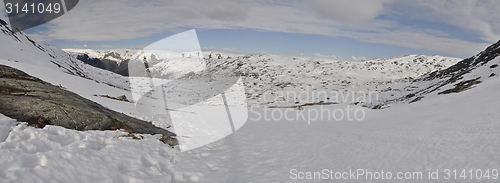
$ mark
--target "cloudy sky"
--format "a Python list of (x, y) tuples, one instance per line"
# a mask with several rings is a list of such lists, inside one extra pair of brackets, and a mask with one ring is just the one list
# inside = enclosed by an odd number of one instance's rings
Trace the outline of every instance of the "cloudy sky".
[(46, 24), (25, 31), (37, 40), (61, 48), (91, 48), (95, 49), (140, 48), (166, 37), (192, 29), (196, 29), (201, 46), (205, 50), (224, 50), (229, 52), (250, 53), (274, 53), (292, 56), (300, 56), (332, 58), (349, 60), (378, 58), (411, 54), (422, 54), (451, 56), (463, 58), (471, 56), (500, 39), (500, 1), (492, 0), (410, 0), (297, 0), (293, 1), (271, 0), (240, 1), (234, 0), (140, 0), (80, 0), (79, 4), (66, 14)]

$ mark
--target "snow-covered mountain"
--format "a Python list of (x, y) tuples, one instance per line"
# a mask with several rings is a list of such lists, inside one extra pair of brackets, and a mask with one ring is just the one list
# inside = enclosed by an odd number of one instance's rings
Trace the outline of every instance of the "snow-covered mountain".
[[(132, 59), (136, 53), (137, 53), (142, 49), (78, 49), (73, 48), (69, 49), (61, 49), (67, 52), (72, 55), (77, 55), (86, 54), (89, 58), (106, 59), (115, 61), (119, 64), (125, 60)], [(204, 58), (211, 58), (224, 59), (233, 57), (244, 56), (243, 54), (239, 54), (231, 53), (220, 51), (203, 51), (201, 55)]]
[[(188, 73), (186, 67), (198, 69), (191, 70), (194, 72), (209, 68), (217, 68), (232, 67), (241, 73), (244, 81), (248, 101), (251, 106), (265, 106), (270, 107), (300, 105), (306, 103), (330, 102), (351, 103), (361, 102), (369, 107), (380, 104), (382, 102), (406, 95), (406, 91), (412, 81), (420, 76), (445, 69), (457, 63), (461, 59), (440, 56), (416, 55), (410, 55), (362, 61), (348, 61), (302, 57), (292, 57), (270, 54), (248, 55), (233, 55), (221, 52), (185, 53), (178, 53), (152, 52), (145, 56), (138, 52), (126, 57), (126, 64), (141, 64), (144, 56), (149, 61), (152, 73), (158, 77), (173, 79), (181, 77)], [(118, 51), (96, 51), (88, 50), (66, 50), (87, 54), (102, 59), (107, 54), (113, 53), (119, 55)], [(332, 96), (340, 93), (355, 95), (354, 100), (343, 100)], [(314, 97), (297, 96), (300, 92), (306, 91)], [(361, 101), (355, 100), (363, 95), (371, 98)], [(317, 96), (321, 92), (327, 92), (327, 95)], [(294, 96), (283, 96), (288, 93), (294, 93)], [(370, 92), (378, 94), (375, 96), (368, 96)], [(192, 63), (198, 66), (191, 66), (186, 63)], [(330, 90), (337, 92), (331, 94)], [(203, 56), (203, 60), (198, 59)]]
[(113, 61), (119, 64), (124, 61), (130, 59), (133, 55), (139, 51), (141, 50), (137, 49), (61, 49), (66, 52), (67, 52), (72, 55), (79, 55), (84, 54), (88, 55), (88, 57), (92, 58), (96, 58), (102, 60), (108, 60)]
[(75, 93), (83, 97), (98, 103), (112, 110), (124, 113), (130, 116), (150, 122), (163, 128), (167, 127), (172, 124), (159, 123), (160, 121), (164, 122), (164, 119), (158, 119), (158, 116), (150, 116), (137, 112), (133, 103), (126, 105), (121, 102), (117, 102), (111, 99), (100, 97), (98, 95), (107, 95), (115, 97), (124, 95), (131, 100), (132, 96), (130, 89), (129, 78), (112, 72), (91, 66), (75, 58), (63, 50), (47, 45), (38, 43), (22, 32), (13, 32), (6, 22), (0, 20), (0, 59), (0, 64), (9, 66), (20, 70), (32, 76)]
[(493, 77), (497, 77), (500, 73), (500, 68), (497, 67), (500, 63), (500, 59), (496, 58), (500, 55), (500, 41), (485, 49), (485, 50), (472, 57), (465, 59), (450, 67), (445, 69), (432, 72), (433, 73), (426, 74), (412, 81), (409, 85), (406, 94), (402, 97), (394, 99), (388, 102), (401, 102), (410, 103), (418, 101), (425, 98), (430, 98), (451, 93), (456, 93), (470, 89), (483, 82)]
[[(90, 65), (117, 73), (124, 76), (129, 76), (128, 70), (127, 66), (130, 60), (135, 60), (142, 63), (143, 57), (139, 49), (62, 49), (71, 55), (72, 57)], [(154, 58), (160, 60), (149, 60), (155, 63), (164, 62), (161, 64), (156, 66), (153, 70), (161, 70), (167, 72), (168, 67), (175, 67), (182, 63), (184, 58), (188, 58), (192, 57), (210, 59), (212, 58), (217, 59), (228, 59), (244, 55), (217, 51), (192, 52), (182, 53), (178, 53), (163, 51), (156, 51)], [(150, 54), (146, 56), (148, 60), (152, 58)], [(177, 63), (166, 62), (167, 59)], [(167, 75), (166, 73), (162, 75)]]
[[(209, 67), (221, 67), (232, 65), (242, 74), (246, 89), (249, 104), (253, 106), (265, 106), (270, 107), (300, 105), (307, 103), (329, 102), (348, 103), (362, 102), (364, 105), (371, 106), (386, 100), (386, 97), (395, 97), (403, 95), (400, 91), (405, 89), (414, 78), (436, 71), (442, 70), (457, 63), (460, 59), (440, 56), (412, 55), (362, 61), (346, 61), (315, 58), (301, 58), (267, 54), (261, 54), (225, 59), (212, 58), (207, 60), (207, 65), (217, 65)], [(370, 92), (377, 93), (364, 101), (356, 101), (361, 96), (369, 97)], [(335, 95), (350, 95), (348, 100), (344, 100)]]
[[(439, 56), (411, 55), (363, 61), (346, 61), (315, 58), (295, 57), (267, 54), (243, 56), (231, 55), (215, 52), (205, 52), (201, 53), (187, 53), (175, 56), (163, 56), (159, 53), (147, 56), (148, 60), (157, 59), (151, 70), (173, 79), (181, 77), (189, 73), (181, 67), (188, 59), (204, 57), (205, 66), (198, 69), (232, 66), (242, 74), (248, 101), (250, 106), (287, 106), (321, 102), (360, 103), (369, 107), (392, 101), (407, 96), (418, 88), (413, 81), (420, 76), (445, 69), (457, 63), (460, 59)], [(1, 28), (3, 32), (4, 45), (9, 45), (9, 49), (1, 49), (2, 58), (15, 62), (37, 65), (66, 72), (124, 89), (129, 91), (130, 87), (127, 78), (103, 69), (112, 70), (123, 75), (128, 75), (128, 65), (131, 60), (141, 61), (140, 51), (131, 49), (111, 50), (71, 49), (66, 52), (50, 46), (37, 43), (22, 32), (14, 33), (3, 23)], [(95, 66), (102, 69), (95, 68), (81, 61), (86, 54), (87, 60), (98, 59)], [(352, 94), (354, 99), (344, 100), (331, 95)], [(297, 95), (304, 91), (314, 96)], [(371, 91), (378, 94), (375, 96), (369, 95)], [(366, 97), (360, 99), (361, 95)]]
[(1, 29), (0, 38), (1, 42), (0, 47), (0, 58), (12, 62), (33, 65), (40, 67), (62, 71), (64, 72), (107, 84), (122, 89), (129, 90), (128, 79), (122, 76), (109, 71), (96, 68), (86, 64), (60, 49), (47, 45), (38, 43), (22, 32), (15, 32), (11, 30), (7, 23), (0, 19), (0, 31)]
[(111, 71), (124, 76), (128, 76), (128, 67), (127, 67), (129, 60), (140, 50), (132, 49), (126, 49), (104, 50), (80, 49), (62, 49), (65, 51), (73, 58), (81, 61), (92, 66), (106, 70)]

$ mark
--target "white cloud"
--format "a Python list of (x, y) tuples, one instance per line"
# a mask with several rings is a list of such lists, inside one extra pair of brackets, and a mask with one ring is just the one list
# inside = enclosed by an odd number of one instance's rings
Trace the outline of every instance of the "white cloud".
[(301, 53), (299, 54), (302, 56), (305, 54)]
[(233, 47), (234, 48), (229, 48), (225, 47), (227, 48), (223, 48), (223, 50), (228, 51), (237, 51), (237, 49)]
[(340, 56), (338, 58), (342, 59), (344, 58)]
[[(333, 55), (329, 56), (331, 55), (323, 55), (318, 52), (318, 53), (311, 54), (317, 57), (326, 58), (337, 58), (337, 56)], [(301, 54), (302, 56), (302, 53)]]
[(405, 13), (410, 15), (412, 19), (417, 19), (426, 21), (452, 25), (461, 28), (478, 33), (484, 41), (496, 41), (500, 39), (500, 15), (498, 11), (500, 7), (500, 1), (492, 0), (463, 0), (459, 1), (439, 0), (427, 1), (429, 0), (413, 0), (411, 1), (403, 1), (397, 2), (403, 7), (405, 7)]
[(319, 15), (339, 21), (345, 23), (360, 23), (368, 21), (374, 19), (384, 8), (384, 3), (390, 3), (394, 0), (314, 0), (310, 2), (312, 7)]
[(136, 46), (132, 46), (129, 48), (138, 49), (142, 49), (146, 47), (146, 45), (138, 45)]
[(212, 47), (202, 47), (202, 50), (214, 50), (214, 48)]
[(367, 58), (365, 56), (357, 57), (353, 55), (352, 57), (351, 55), (351, 59), (354, 60), (367, 60)]
[(415, 31), (410, 29), (406, 30), (398, 30), (390, 32), (377, 34), (373, 33), (358, 34), (354, 34), (349, 36), (365, 42), (377, 43), (381, 43), (406, 47), (417, 49), (423, 49), (436, 51), (447, 54), (454, 55), (470, 56), (476, 54), (481, 51), (491, 44), (483, 43), (474, 43), (466, 41), (449, 38), (444, 38), (428, 34), (424, 32)]
[(214, 28), (222, 28), (221, 25), (244, 21), (248, 18), (248, 12), (252, 9), (244, 4), (229, 0), (211, 0), (197, 1), (193, 0), (171, 1), (152, 0), (147, 2), (131, 0), (108, 0), (104, 1), (94, 0), (80, 1), (78, 5), (66, 14), (50, 22), (49, 30), (43, 31), (38, 33), (51, 39), (55, 39), (77, 41), (114, 41), (148, 36), (168, 30), (176, 32), (180, 32), (179, 27), (186, 27), (186, 26), (211, 29)]
[(266, 51), (259, 51), (259, 54), (266, 54)]
[[(351, 59), (356, 60), (366, 60), (366, 57), (365, 56), (357, 57), (353, 55), (352, 54)], [(340, 58), (342, 58), (341, 56)]]
[[(374, 0), (344, 0), (328, 1), (324, 0), (287, 2), (283, 1), (237, 1), (227, 0), (219, 1), (213, 0), (197, 1), (191, 0), (175, 1), (152, 0), (147, 3), (133, 0), (89, 0), (81, 2), (72, 10), (66, 14), (50, 22), (46, 30), (34, 33), (45, 41), (57, 39), (75, 41), (112, 41), (145, 37), (166, 31), (179, 32), (186, 28), (205, 29), (250, 29), (262, 31), (267, 31), (349, 37), (364, 42), (389, 44), (417, 49), (431, 50), (451, 55), (468, 56), (475, 54), (490, 44), (476, 43), (451, 37), (447, 34), (430, 28), (423, 29), (405, 26), (391, 19), (377, 19), (378, 14), (386, 14), (396, 16), (400, 14), (427, 21), (453, 25), (476, 32), (486, 41), (495, 41), (500, 38), (500, 14), (496, 13), (500, 6), (498, 1), (477, 1), (469, 0), (462, 2), (452, 2), (443, 0), (429, 1), (424, 0), (408, 1)], [(393, 7), (403, 7), (398, 9)]]

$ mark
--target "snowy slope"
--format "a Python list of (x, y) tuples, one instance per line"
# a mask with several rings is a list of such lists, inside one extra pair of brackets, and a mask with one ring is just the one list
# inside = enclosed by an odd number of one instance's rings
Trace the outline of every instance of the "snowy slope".
[[(491, 99), (500, 98), (500, 79), (497, 77), (484, 82), (475, 89), (452, 95), (446, 95), (412, 104), (381, 110), (367, 110), (364, 121), (336, 121), (314, 120), (308, 125), (307, 121), (300, 120), (292, 121), (279, 120), (267, 121), (263, 119), (250, 121), (238, 131), (230, 136), (201, 148), (182, 153), (162, 144), (153, 136), (147, 136), (142, 140), (135, 140), (119, 137), (124, 132), (81, 132), (50, 126), (43, 129), (30, 128), (1, 116), (0, 134), (0, 176), (1, 182), (84, 182), (95, 181), (112, 182), (322, 182), (326, 180), (301, 180), (295, 177), (293, 169), (302, 172), (320, 172), (326, 169), (338, 172), (361, 169), (373, 172), (391, 172), (395, 178), (397, 172), (423, 172), (423, 180), (366, 180), (365, 176), (361, 176), (359, 180), (348, 180), (353, 182), (497, 182), (498, 178), (474, 180), (460, 178), (447, 180), (443, 178), (445, 169), (470, 170), (494, 171), (500, 163), (498, 156), (499, 147), (498, 132), (500, 128), (498, 108), (500, 104)], [(440, 180), (428, 180), (428, 170), (440, 170)], [(330, 109), (346, 107), (342, 106), (324, 106)], [(320, 106), (304, 108), (306, 112)], [(355, 110), (362, 107), (352, 106)], [(257, 118), (254, 114), (250, 119)]]
[(9, 62), (22, 63), (64, 72), (68, 73), (99, 82), (105, 83), (125, 90), (129, 90), (127, 78), (114, 73), (96, 68), (86, 64), (72, 57), (67, 53), (57, 48), (50, 46), (38, 43), (22, 32), (14, 33), (4, 22), (0, 20), (0, 30), (2, 31), (0, 34), (0, 59), (4, 59)]
[(133, 99), (130, 89), (129, 78), (108, 71), (93, 67), (73, 58), (67, 53), (57, 48), (51, 46), (39, 44), (32, 40), (23, 32), (13, 33), (3, 22), (0, 26), (1, 33), (0, 34), (0, 64), (16, 68), (45, 81), (60, 86), (85, 98), (89, 99), (115, 111), (122, 112), (128, 115), (151, 122), (157, 126), (165, 128), (171, 125), (162, 116), (156, 116), (146, 115), (135, 110), (135, 104), (94, 96), (95, 95), (107, 95), (115, 97), (125, 95), (129, 99)]
[(427, 98), (431, 98), (447, 94), (461, 92), (473, 88), (477, 85), (489, 79), (497, 77), (500, 73), (500, 69), (498, 66), (500, 63), (500, 58), (497, 57), (500, 55), (500, 42), (497, 42), (476, 55), (463, 60), (449, 68), (424, 75), (412, 81), (408, 87), (409, 89), (403, 97), (393, 99), (391, 102), (399, 101), (406, 103)]

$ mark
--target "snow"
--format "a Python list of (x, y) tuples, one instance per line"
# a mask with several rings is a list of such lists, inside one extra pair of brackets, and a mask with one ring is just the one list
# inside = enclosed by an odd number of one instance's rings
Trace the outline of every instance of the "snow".
[[(122, 58), (117, 61), (121, 62), (123, 60), (130, 59), (134, 58), (136, 53), (140, 51), (140, 49), (80, 49), (73, 48), (69, 49), (62, 49), (62, 50), (71, 54), (82, 54), (82, 53), (86, 54), (91, 58), (95, 58), (102, 59), (108, 53), (116, 53), (120, 55), (121, 57)], [(238, 54), (225, 52), (217, 50), (213, 50), (215, 51), (202, 51), (201, 54), (197, 53), (192, 53), (184, 56), (194, 55), (208, 59), (211, 54), (213, 58), (218, 58), (219, 55), (223, 58), (225, 59), (229, 57), (235, 58), (240, 56), (244, 56), (244, 54)], [(178, 55), (173, 53), (170, 57), (173, 55)]]
[(461, 59), (440, 56), (412, 55), (354, 62), (348, 61), (300, 57), (290, 57), (279, 55), (260, 54), (262, 55), (256, 55), (239, 57), (231, 60), (235, 62), (240, 61), (245, 64), (239, 70), (245, 75), (244, 79), (246, 86), (248, 100), (250, 106), (290, 106), (298, 102), (302, 104), (307, 103), (316, 103), (321, 101), (328, 102), (352, 103), (360, 101), (328, 100), (324, 96), (320, 97), (316, 95), (312, 98), (305, 98), (289, 96), (284, 96), (287, 92), (298, 94), (303, 91), (310, 93), (321, 91), (334, 91), (338, 93), (362, 93), (354, 98), (361, 97), (363, 93), (367, 94), (371, 91), (379, 94), (377, 98), (371, 98), (361, 102), (369, 106), (373, 103), (379, 103), (389, 99), (406, 95), (412, 79), (434, 71), (441, 70), (457, 63)]
[[(137, 49), (61, 49), (64, 51), (70, 54), (75, 56), (79, 54), (86, 54), (91, 58), (106, 59), (114, 61), (118, 63), (119, 64), (123, 61), (132, 58), (134, 54), (141, 50)], [(105, 55), (110, 54), (112, 53), (116, 53), (122, 58), (117, 58)]]
[[(471, 81), (475, 81), (482, 82), (498, 76), (500, 69), (494, 66), (500, 64), (500, 59), (497, 57), (488, 61), (478, 56), (484, 53), (480, 53), (474, 57), (470, 58), (471, 61), (485, 64), (480, 64), (468, 66), (468, 71), (461, 74), (460, 72), (455, 72), (453, 77), (457, 79), (451, 80), (451, 75), (438, 77), (434, 76), (426, 75), (420, 79), (410, 83), (406, 87), (408, 91), (402, 92), (404, 95), (411, 94), (415, 97), (407, 97), (401, 102), (407, 103), (417, 98), (422, 98), (427, 99), (431, 98), (440, 97), (441, 93), (447, 90), (455, 88), (460, 83)], [(489, 47), (496, 46), (493, 45)], [(471, 87), (472, 89), (475, 85)], [(486, 63), (483, 62), (487, 61)]]
[[(90, 66), (73, 57), (67, 53), (57, 48), (47, 45), (39, 44), (35, 42), (22, 32), (19, 32), (12, 35), (10, 34), (0, 34), (0, 59), (4, 59), (2, 62), (6, 64), (11, 63), (17, 63), (31, 65), (41, 68), (46, 68), (58, 72), (66, 72), (99, 82), (105, 83), (109, 85), (126, 90), (129, 90), (128, 79), (115, 73)], [(0, 26), (0, 30), (8, 32), (4, 27)]]
[(141, 142), (120, 136), (127, 133), (118, 131), (91, 131), (83, 132), (71, 130), (55, 126), (47, 126), (43, 129), (28, 128), (25, 123), (18, 123), (0, 114), (2, 136), (8, 135), (7, 139), (1, 139), (0, 150), (1, 154), (0, 177), (0, 182), (135, 182), (139, 181), (158, 182), (168, 182), (178, 174), (172, 167), (176, 160), (174, 156), (178, 151), (165, 145), (158, 140), (160, 136), (143, 135)]
[[(227, 137), (206, 146), (182, 153), (177, 149), (173, 149), (157, 141), (159, 137), (146, 135), (144, 140), (134, 140), (118, 136), (126, 133), (117, 131), (95, 131), (79, 132), (49, 125), (43, 129), (36, 129), (2, 116), (0, 130), (4, 140), (0, 144), (0, 176), (1, 182), (86, 182), (90, 181), (148, 182), (301, 182), (290, 178), (290, 169), (306, 172), (321, 171), (325, 169), (342, 172), (352, 169), (367, 169), (371, 171), (417, 171), (424, 172), (424, 179), (429, 169), (496, 169), (500, 161), (497, 157), (500, 145), (498, 135), (500, 115), (497, 111), (500, 104), (491, 99), (500, 97), (500, 78), (493, 78), (470, 90), (408, 105), (401, 105), (382, 110), (366, 110), (366, 118), (361, 121), (324, 121), (318, 120), (308, 123), (302, 120), (294, 121), (278, 120), (270, 121), (262, 120), (248, 121), (241, 129)], [(441, 177), (438, 182), (469, 182), (470, 180), (445, 180)], [(402, 182), (399, 180), (370, 180), (370, 182)], [(336, 108), (343, 108), (348, 105), (332, 106), (323, 107)], [(306, 112), (320, 106), (304, 108)], [(403, 180), (407, 182), (422, 182), (417, 180)], [(491, 179), (482, 182), (497, 182)], [(363, 179), (353, 182), (367, 182)], [(317, 179), (311, 182), (322, 182)], [(355, 110), (357, 106), (351, 106)]]
[(89, 57), (94, 58), (100, 58), (104, 56), (105, 52), (93, 49), (61, 49), (64, 51), (69, 53), (73, 52), (76, 53), (80, 53), (87, 54)]
[[(293, 117), (300, 110), (291, 109), (270, 109), (266, 112), (272, 120), (265, 120), (263, 108), (251, 108), (247, 123), (237, 123), (236, 132), (231, 134), (230, 128), (190, 128), (190, 123), (184, 112), (173, 112), (172, 117), (185, 120), (182, 125), (174, 124), (175, 130), (186, 134), (207, 134), (206, 131), (217, 130), (214, 134), (231, 135), (209, 137), (206, 142), (213, 141), (209, 138), (222, 138), (205, 146), (180, 147), (172, 148), (158, 141), (159, 136), (143, 135), (145, 139), (135, 140), (119, 136), (127, 133), (118, 131), (94, 131), (80, 132), (49, 125), (42, 129), (27, 127), (25, 123), (17, 122), (2, 115), (0, 119), (0, 182), (277, 182), (300, 182), (305, 180), (292, 179), (291, 169), (303, 172), (316, 172), (325, 169), (342, 172), (352, 169), (366, 169), (370, 171), (413, 172), (424, 172), (424, 179), (428, 169), (494, 169), (500, 163), (497, 158), (499, 144), (497, 140), (500, 127), (497, 120), (500, 116), (497, 110), (500, 106), (494, 99), (499, 97), (500, 78), (495, 77), (486, 80), (475, 88), (460, 93), (431, 97), (411, 105), (397, 104), (382, 110), (371, 110), (346, 103), (337, 105), (305, 107), (303, 112), (342, 109), (349, 107), (354, 111), (363, 109), (366, 117), (362, 120), (327, 120), (327, 115), (312, 121), (312, 115), (305, 119), (291, 120), (281, 119), (273, 120), (271, 115), (290, 110)], [(137, 111), (134, 104), (93, 96), (93, 94), (126, 95), (130, 99), (132, 94), (128, 91), (52, 69), (0, 59), (0, 63), (14, 67), (54, 84), (60, 84), (67, 89), (117, 111), (151, 121), (162, 128), (172, 124), (160, 123), (162, 117), (148, 116)], [(222, 121), (220, 96), (204, 101), (213, 107), (200, 108), (197, 112), (204, 112), (207, 121)], [(179, 139), (183, 145), (193, 137), (185, 136)], [(228, 96), (229, 101), (237, 101), (238, 96)], [(392, 180), (369, 180), (369, 182), (391, 182)], [(198, 110), (198, 105), (193, 105), (188, 111)], [(407, 182), (421, 182), (416, 180), (403, 180)], [(188, 151), (179, 148), (196, 148)], [(241, 90), (240, 86), (229, 90)], [(236, 112), (231, 112), (235, 117), (240, 115)], [(231, 106), (242, 106), (240, 102)], [(353, 182), (367, 182), (362, 179)], [(448, 180), (453, 182), (469, 180)], [(243, 86), (244, 82), (240, 81), (238, 85)], [(261, 119), (252, 121), (260, 115)], [(203, 144), (205, 141), (194, 140)], [(442, 177), (438, 182), (445, 182)], [(322, 182), (318, 179), (311, 182)]]

